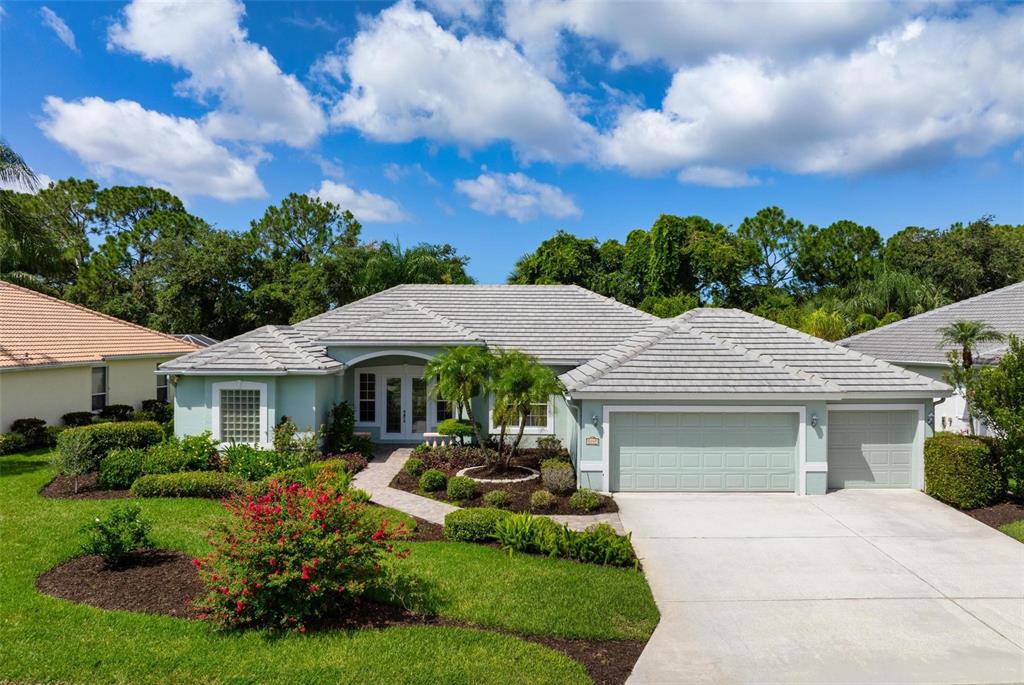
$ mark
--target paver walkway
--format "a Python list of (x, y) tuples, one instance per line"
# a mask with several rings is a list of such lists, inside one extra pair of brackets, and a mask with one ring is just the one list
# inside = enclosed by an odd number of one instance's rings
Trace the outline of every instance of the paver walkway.
[[(353, 485), (370, 493), (372, 502), (395, 509), (431, 522), (443, 525), (445, 515), (460, 508), (453, 505), (390, 487), (390, 483), (402, 468), (410, 456), (413, 449), (406, 447), (392, 449), (386, 448), (374, 454), (374, 458), (365, 469), (355, 476)], [(589, 515), (553, 515), (549, 517), (576, 530), (581, 530), (598, 523), (607, 523), (620, 533), (624, 532), (618, 513)]]

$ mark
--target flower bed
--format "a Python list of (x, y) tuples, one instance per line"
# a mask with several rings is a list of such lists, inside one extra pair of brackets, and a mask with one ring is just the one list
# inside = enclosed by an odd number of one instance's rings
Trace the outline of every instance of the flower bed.
[[(535, 493), (547, 491), (541, 479), (507, 483), (476, 482), (475, 497), (458, 501), (450, 497), (444, 488), (431, 492), (424, 492), (420, 486), (420, 472), (403, 469), (395, 476), (390, 485), (395, 488), (409, 492), (431, 497), (438, 500), (453, 503), (465, 508), (494, 506), (486, 500), (488, 493), (501, 490), (509, 493), (503, 507), (515, 512), (528, 512), (542, 514), (564, 514), (571, 515), (609, 513), (618, 511), (615, 502), (609, 497), (600, 497), (600, 505), (596, 508), (585, 512), (570, 506), (570, 500), (574, 492), (550, 493), (550, 505), (540, 508), (531, 508), (531, 498)], [(419, 460), (425, 469), (435, 469), (444, 473), (450, 481), (460, 470), (482, 463), (479, 451), (468, 448), (434, 448), (428, 451), (417, 451), (412, 458)], [(513, 465), (522, 466), (539, 471), (546, 455), (536, 451), (525, 450), (513, 460)], [(518, 473), (513, 472), (507, 477), (517, 477)], [(445, 459), (449, 455), (454, 455), (453, 459)]]

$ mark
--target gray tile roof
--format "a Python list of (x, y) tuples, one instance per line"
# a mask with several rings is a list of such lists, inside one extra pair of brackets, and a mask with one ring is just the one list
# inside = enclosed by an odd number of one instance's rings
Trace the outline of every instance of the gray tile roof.
[(161, 365), (162, 370), (172, 373), (241, 373), (245, 374), (326, 373), (342, 368), (342, 364), (327, 355), (323, 346), (315, 343), (289, 326), (265, 326), (183, 356)]
[[(962, 320), (981, 321), (1002, 332), (1024, 338), (1024, 281), (958, 302), (863, 333), (842, 340), (839, 344), (881, 359), (901, 363), (945, 364), (948, 347), (942, 347), (939, 329), (953, 322)], [(1006, 342), (991, 342), (979, 345), (976, 356), (981, 363), (995, 363), (1007, 349)]]
[(483, 340), (477, 335), (458, 324), (420, 304), (413, 300), (408, 300), (387, 311), (369, 314), (360, 320), (332, 331), (317, 338), (320, 345), (364, 345), (381, 344), (394, 345), (399, 343), (403, 345), (434, 345), (483, 344)]
[(702, 308), (648, 328), (587, 363), (561, 376), (572, 395), (647, 393), (663, 395), (762, 394), (767, 398), (783, 395), (839, 397), (860, 394), (880, 395), (908, 393), (945, 394), (949, 386), (735, 309)]

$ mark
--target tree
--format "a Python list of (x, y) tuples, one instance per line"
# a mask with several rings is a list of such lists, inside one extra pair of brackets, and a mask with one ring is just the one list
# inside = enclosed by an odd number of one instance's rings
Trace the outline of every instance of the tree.
[(1006, 446), (1004, 465), (1008, 476), (1016, 482), (1018, 491), (1024, 481), (1024, 341), (1015, 336), (1010, 336), (1007, 350), (996, 367), (982, 369), (966, 389), (973, 415), (982, 420), (1004, 439)]
[(894, 313), (898, 318), (912, 316), (946, 304), (950, 301), (942, 291), (932, 282), (909, 273), (883, 267), (871, 278), (857, 281), (841, 291), (844, 312), (854, 317), (862, 313), (868, 313), (880, 319)]
[[(551, 396), (564, 392), (564, 386), (551, 369), (539, 362), (532, 356), (516, 350), (500, 352), (495, 360), (492, 387), (495, 396), (496, 420), (501, 422), (501, 440), (499, 444), (505, 468), (508, 467), (520, 444), (530, 415), (535, 404), (548, 404)], [(504, 451), (504, 439), (506, 422), (510, 420), (518, 420), (518, 431), (509, 451)]]
[(831, 287), (847, 287), (856, 282), (868, 279), (876, 272), (880, 263), (882, 242), (880, 235), (874, 228), (846, 220), (839, 220), (824, 228), (811, 225), (797, 235), (795, 241), (794, 275), (804, 286), (813, 291)]
[(787, 217), (781, 208), (773, 206), (758, 211), (754, 217), (745, 218), (737, 230), (739, 237), (748, 242), (757, 255), (757, 259), (750, 268), (747, 279), (748, 284), (772, 290), (786, 284), (792, 276), (796, 241), (803, 228), (803, 224), (798, 220)]
[[(0, 275), (7, 271), (36, 273), (44, 268), (52, 250), (52, 244), (40, 227), (38, 222), (18, 199), (19, 194), (9, 190), (0, 190)], [(0, 183), (9, 186), (19, 187), (31, 192), (39, 186), (38, 178), (26, 161), (4, 141), (0, 138)]]
[(699, 298), (694, 294), (680, 294), (672, 296), (650, 296), (644, 299), (639, 305), (640, 309), (661, 318), (670, 318), (675, 317), (685, 312), (700, 306)]
[(478, 446), (484, 444), (472, 406), (472, 399), (486, 392), (489, 387), (494, 367), (494, 357), (489, 350), (481, 346), (470, 345), (447, 348), (431, 359), (425, 366), (424, 377), (428, 382), (436, 376), (436, 383), (433, 387), (433, 397), (454, 403), (460, 415), (465, 414), (473, 424), (474, 433)]
[(405, 283), (429, 283), (464, 284), (473, 283), (473, 279), (466, 273), (469, 258), (459, 255), (452, 245), (420, 243), (405, 251), (397, 240), (394, 244), (386, 241), (371, 247), (363, 272), (362, 293), (367, 295)]
[(845, 337), (847, 330), (847, 324), (845, 318), (838, 312), (819, 308), (810, 313), (801, 323), (800, 329), (805, 332), (815, 337), (830, 341), (834, 341)]
[(959, 320), (939, 329), (941, 336), (941, 342), (943, 346), (954, 345), (960, 348), (960, 360), (965, 368), (970, 369), (973, 365), (973, 352), (979, 343), (988, 342), (997, 342), (1003, 340), (1005, 336), (1001, 333), (987, 324), (977, 321)]
[(555, 235), (542, 242), (534, 252), (524, 255), (516, 262), (513, 272), (508, 279), (508, 283), (521, 284), (563, 284), (590, 287), (594, 277), (598, 273), (601, 260), (596, 238), (580, 238), (563, 230), (558, 230)]

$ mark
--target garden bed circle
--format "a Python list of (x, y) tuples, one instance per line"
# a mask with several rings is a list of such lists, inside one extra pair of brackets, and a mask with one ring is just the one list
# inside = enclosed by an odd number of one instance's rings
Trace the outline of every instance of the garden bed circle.
[(488, 468), (484, 465), (482, 466), (474, 466), (465, 468), (458, 471), (456, 475), (468, 477), (477, 482), (490, 483), (513, 483), (524, 482), (536, 479), (540, 477), (539, 471), (529, 467), (518, 465), (511, 466), (510, 469), (515, 469), (528, 472), (528, 475), (518, 478), (481, 478), (472, 476), (469, 472), (479, 469)]

